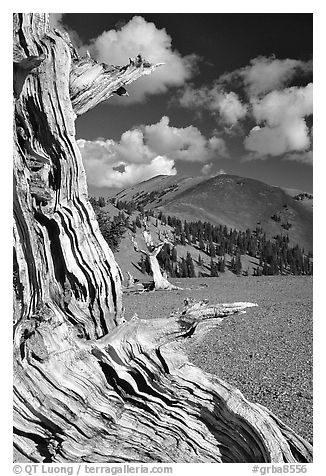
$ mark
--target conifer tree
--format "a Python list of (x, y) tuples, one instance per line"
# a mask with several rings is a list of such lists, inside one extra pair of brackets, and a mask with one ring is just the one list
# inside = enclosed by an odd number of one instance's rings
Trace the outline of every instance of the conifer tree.
[(221, 272), (225, 272), (225, 258), (219, 258), (218, 265), (218, 271)]
[(202, 238), (199, 240), (199, 248), (201, 251), (205, 251), (205, 244)]
[(188, 276), (188, 270), (186, 262), (184, 258), (182, 256), (181, 261), (179, 264), (179, 274), (181, 278), (187, 278)]
[(175, 247), (173, 247), (171, 253), (171, 261), (176, 263), (177, 261), (177, 251)]
[(233, 266), (234, 272), (236, 275), (240, 275), (242, 270), (242, 267), (241, 258), (240, 254), (237, 254), (234, 260), (234, 264)]
[(211, 257), (210, 266), (210, 276), (213, 277), (217, 277), (219, 276), (218, 269), (218, 265)]
[(136, 224), (135, 221), (132, 221), (131, 230), (133, 234), (136, 234), (137, 230)]
[(138, 263), (140, 267), (141, 272), (144, 274), (147, 272), (147, 269), (145, 260), (142, 254), (139, 262), (140, 263)]
[(100, 198), (99, 196), (98, 202), (97, 202), (100, 208), (101, 206), (102, 208), (105, 207), (106, 204), (105, 199), (105, 198), (101, 196)]
[(188, 277), (192, 278), (196, 276), (195, 273), (194, 265), (190, 252), (187, 252), (186, 258), (186, 262), (187, 270)]
[(212, 258), (216, 257), (216, 253), (214, 244), (212, 243), (214, 242), (210, 242), (209, 245), (209, 250), (208, 248), (209, 254), (209, 256)]

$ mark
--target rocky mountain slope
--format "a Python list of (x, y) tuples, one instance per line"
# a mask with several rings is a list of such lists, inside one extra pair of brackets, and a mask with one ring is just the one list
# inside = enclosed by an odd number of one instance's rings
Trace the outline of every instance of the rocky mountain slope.
[(117, 193), (113, 199), (136, 203), (147, 209), (154, 209), (168, 215), (173, 215), (185, 220), (194, 221), (200, 220), (223, 225), (240, 230), (254, 229), (258, 226), (263, 228), (269, 238), (273, 238), (276, 234), (288, 234), (292, 244), (298, 244), (306, 250), (312, 250), (313, 243), (312, 230), (312, 196), (289, 193), (281, 188), (269, 185), (257, 180), (227, 174), (216, 176), (211, 178), (199, 177), (158, 176)]

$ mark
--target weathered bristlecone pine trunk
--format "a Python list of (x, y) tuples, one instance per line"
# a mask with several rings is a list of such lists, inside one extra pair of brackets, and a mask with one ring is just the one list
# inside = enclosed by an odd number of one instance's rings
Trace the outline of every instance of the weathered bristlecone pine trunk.
[(151, 270), (153, 277), (154, 286), (154, 290), (169, 290), (180, 289), (169, 282), (166, 276), (162, 274), (162, 273), (157, 257), (160, 252), (165, 244), (169, 244), (173, 246), (173, 244), (168, 240), (166, 238), (155, 245), (151, 234), (146, 224), (144, 224), (143, 235), (146, 246), (146, 250), (140, 249), (136, 240), (133, 236), (132, 239), (135, 251), (139, 252), (148, 257)]
[(91, 206), (88, 201), (85, 172), (75, 137), (75, 118), (116, 93), (121, 94), (127, 84), (155, 70), (156, 65), (147, 64), (140, 56), (125, 66), (108, 66), (78, 55), (65, 33), (50, 29), (47, 14), (16, 14), (14, 18), (14, 343), (14, 435), (15, 457), (16, 461), (51, 462), (308, 462), (312, 460), (312, 447), (264, 407), (248, 402), (240, 392), (218, 378), (202, 371), (189, 363), (179, 348), (181, 341), (219, 324), (223, 317), (243, 311), (250, 303), (239, 303), (210, 306), (204, 303), (192, 304), (168, 317), (157, 316), (150, 320), (134, 319), (124, 323), (121, 299), (121, 275), (112, 253), (101, 235)]

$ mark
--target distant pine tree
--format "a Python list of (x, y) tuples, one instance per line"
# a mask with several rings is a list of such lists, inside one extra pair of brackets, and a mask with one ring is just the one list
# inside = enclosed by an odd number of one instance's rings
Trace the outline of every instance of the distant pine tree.
[(188, 270), (186, 262), (184, 258), (181, 258), (181, 262), (179, 264), (179, 276), (182, 278), (187, 278), (188, 276)]
[(101, 208), (105, 207), (106, 204), (105, 199), (105, 198), (101, 196), (100, 198), (99, 196), (98, 203), (97, 201), (99, 207), (103, 207)]
[(137, 227), (135, 221), (132, 221), (131, 228), (132, 233), (135, 234), (136, 234), (137, 230)]
[(208, 250), (210, 252), (208, 253), (211, 258), (217, 257), (216, 256), (215, 246), (212, 241), (211, 243), (210, 241), (209, 246)]
[(97, 203), (97, 199), (94, 197), (89, 197), (89, 201), (94, 209), (95, 206), (96, 208)]
[(177, 251), (175, 247), (173, 247), (171, 253), (171, 261), (175, 263), (177, 262)]
[(119, 245), (126, 231), (126, 225), (125, 221), (122, 216), (115, 217), (111, 221), (109, 213), (105, 212), (101, 207), (97, 206), (95, 209), (96, 216), (99, 226), (101, 232), (104, 238), (109, 245), (113, 252), (117, 252), (119, 249)]
[(142, 254), (139, 262), (139, 264), (138, 262), (141, 271), (144, 275), (147, 271), (146, 263), (144, 258)]
[(142, 224), (138, 215), (137, 215), (136, 219), (135, 224), (138, 228), (141, 228), (142, 226)]
[(239, 253), (234, 259), (233, 266), (233, 270), (236, 275), (240, 275), (242, 270), (242, 268), (241, 257)]
[(262, 270), (258, 265), (258, 267), (253, 269), (253, 276), (262, 276), (263, 272), (262, 274)]
[(211, 258), (210, 267), (210, 276), (213, 277), (219, 277), (218, 268), (218, 264), (212, 259)]
[(225, 258), (219, 258), (218, 263), (218, 271), (221, 272), (225, 272)]
[(264, 262), (262, 272), (263, 275), (265, 276), (269, 275), (269, 269), (267, 263), (268, 262)]
[(190, 252), (187, 252), (186, 260), (187, 271), (188, 277), (192, 278), (195, 277), (196, 277), (193, 260), (192, 259)]
[(205, 244), (202, 238), (201, 240), (200, 238), (199, 243), (199, 248), (201, 251), (205, 251)]

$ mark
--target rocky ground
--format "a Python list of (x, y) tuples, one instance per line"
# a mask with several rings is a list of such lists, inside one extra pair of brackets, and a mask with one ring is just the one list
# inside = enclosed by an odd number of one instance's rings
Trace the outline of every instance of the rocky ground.
[(183, 302), (186, 297), (198, 299), (209, 299), (210, 303), (242, 301), (256, 302), (259, 307), (249, 309), (246, 314), (231, 317), (224, 320), (222, 324), (199, 341), (195, 339), (186, 340), (185, 350), (190, 360), (204, 370), (215, 374), (239, 388), (248, 399), (266, 406), (304, 438), (312, 443), (312, 377), (312, 277), (281, 276), (267, 277), (233, 277), (171, 280), (187, 290), (167, 292), (163, 291), (124, 295), (124, 302), (127, 320), (136, 312), (140, 318), (152, 318), (169, 315), (172, 311), (183, 307)]

